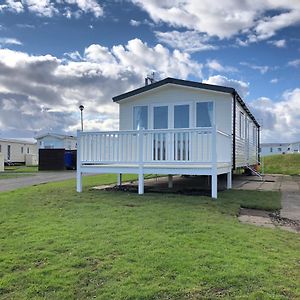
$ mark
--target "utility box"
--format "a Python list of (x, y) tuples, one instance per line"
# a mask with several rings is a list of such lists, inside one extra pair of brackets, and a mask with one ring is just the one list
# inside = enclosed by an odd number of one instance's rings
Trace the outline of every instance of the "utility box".
[(39, 149), (39, 169), (40, 171), (51, 170), (75, 170), (76, 168), (76, 150), (66, 150), (62, 148), (63, 149)]
[(1, 152), (0, 155), (0, 172), (4, 172), (4, 156)]
[(31, 154), (26, 154), (25, 157), (25, 165), (28, 166), (34, 166), (38, 165), (37, 155)]
[(65, 149), (39, 149), (39, 165), (38, 167), (39, 171), (54, 170), (65, 170), (64, 159)]

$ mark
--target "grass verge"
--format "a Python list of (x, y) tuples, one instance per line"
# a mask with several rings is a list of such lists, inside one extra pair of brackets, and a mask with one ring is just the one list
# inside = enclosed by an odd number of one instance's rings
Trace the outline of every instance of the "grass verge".
[(26, 166), (23, 165), (19, 166), (5, 166), (5, 172), (22, 173), (27, 173), (38, 172), (38, 166)]
[(264, 172), (267, 174), (274, 174), (295, 175), (299, 175), (300, 173), (300, 154), (296, 153), (293, 154), (275, 155), (263, 157), (264, 163)]
[[(115, 175), (102, 175), (84, 178), (84, 193), (76, 194), (74, 180), (26, 188), (0, 194), (0, 296), (4, 299), (196, 299), (236, 298), (251, 299), (300, 299), (299, 279), (299, 257), (300, 241), (298, 235), (283, 231), (256, 227), (239, 223), (236, 216), (241, 205), (245, 207), (268, 209), (277, 209), (279, 194), (275, 192), (241, 191), (228, 191), (220, 193), (217, 202), (206, 197), (165, 194), (147, 194), (140, 196), (123, 192), (107, 192), (91, 190), (90, 187), (96, 184), (107, 184), (114, 181)], [(136, 176), (127, 176), (125, 181)]]

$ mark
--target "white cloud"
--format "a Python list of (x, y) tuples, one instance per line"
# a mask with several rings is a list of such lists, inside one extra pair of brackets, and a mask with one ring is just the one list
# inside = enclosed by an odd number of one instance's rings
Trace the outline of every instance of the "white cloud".
[[(7, 10), (16, 13), (21, 13), (25, 11), (25, 9), (32, 13), (42, 17), (51, 17), (58, 14), (61, 14), (70, 19), (73, 15), (78, 18), (82, 13), (91, 13), (97, 18), (103, 15), (103, 9), (101, 5), (95, 0), (20, 0), (22, 1), (14, 0), (6, 0), (5, 4), (0, 5), (0, 11), (5, 11)], [(72, 11), (76, 8), (75, 12)]]
[[(275, 35), (278, 30), (300, 23), (300, 2), (295, 0), (289, 0), (283, 1), (275, 0), (261, 1), (245, 0), (243, 1), (235, 0), (222, 1), (221, 5), (218, 1), (204, 0), (170, 0), (166, 1), (150, 0), (130, 0), (135, 4), (139, 6), (148, 13), (154, 22), (164, 22), (174, 27), (178, 27), (185, 28), (208, 34), (210, 36), (217, 36), (222, 39), (231, 37), (238, 34), (244, 34), (251, 43), (269, 38)], [(273, 16), (269, 16), (271, 12)]]
[(255, 115), (258, 119), (262, 120), (262, 142), (276, 142), (274, 141), (290, 142), (300, 140), (300, 112), (298, 108), (300, 107), (300, 89), (296, 87), (296, 89), (289, 91), (284, 92), (280, 101), (272, 101), (270, 98), (262, 97), (250, 103), (251, 110), (253, 111)]
[(154, 70), (161, 75), (161, 77), (173, 76), (183, 78), (187, 78), (189, 74), (195, 74), (198, 78), (202, 78), (201, 68), (202, 70), (202, 65), (192, 60), (189, 54), (180, 51), (176, 49), (171, 51), (159, 44), (158, 44), (152, 48), (138, 39), (135, 39), (128, 42), (128, 43), (125, 47), (121, 45), (113, 47), (111, 52), (123, 66), (139, 74), (144, 74), (150, 70)]
[(240, 65), (249, 67), (250, 68), (254, 70), (258, 70), (261, 74), (265, 74), (267, 72), (271, 69), (269, 66), (263, 65), (257, 65), (246, 62), (241, 62)]
[(248, 82), (240, 81), (241, 80), (230, 79), (224, 76), (218, 75), (214, 75), (216, 76), (211, 76), (207, 79), (202, 81), (204, 82), (203, 83), (219, 85), (229, 87), (231, 87), (237, 90), (237, 91), (242, 98), (245, 98), (249, 93), (249, 84)]
[(137, 27), (141, 25), (141, 22), (133, 19), (130, 20), (130, 25)]
[(296, 59), (288, 62), (288, 66), (295, 67), (296, 67), (300, 66), (300, 59)]
[(156, 31), (155, 34), (158, 40), (161, 42), (174, 48), (180, 49), (190, 53), (208, 50), (214, 50), (218, 47), (209, 43), (210, 38), (208, 35), (200, 34), (195, 31), (189, 31), (181, 32), (177, 31), (163, 32)]
[(274, 84), (278, 83), (279, 79), (278, 81), (278, 78), (274, 78), (270, 80), (270, 83)]
[(9, 11), (17, 13), (20, 13), (24, 11), (24, 9), (23, 5), (21, 1), (13, 0), (6, 0), (6, 3), (1, 5), (0, 6), (0, 12), (5, 10), (9, 10)]
[(214, 59), (210, 60), (207, 60), (207, 62), (205, 66), (211, 70), (212, 71), (223, 72), (224, 73), (231, 72), (237, 72), (237, 69), (233, 67), (227, 66), (223, 66), (218, 60)]
[(269, 38), (275, 35), (278, 30), (294, 25), (298, 24), (300, 21), (300, 2), (292, 0), (286, 1), (283, 3), (279, 3), (282, 1), (274, 0), (270, 1), (271, 5), (269, 9), (282, 9), (282, 12), (271, 17), (265, 17), (259, 20), (255, 28), (256, 39), (261, 40)]
[(2, 37), (1, 39), (0, 37), (0, 45), (22, 45), (22, 42), (17, 39), (13, 38)]
[(64, 52), (64, 56), (68, 59), (72, 60), (73, 61), (79, 61), (83, 59), (80, 53), (78, 52), (80, 51), (73, 51), (75, 52), (65, 53)]
[(79, 122), (78, 105), (82, 103), (85, 107), (85, 128), (93, 130), (105, 130), (116, 129), (118, 125), (118, 105), (112, 103), (111, 97), (140, 86), (144, 84), (144, 77), (150, 70), (154, 70), (162, 77), (172, 76), (185, 79), (190, 75), (201, 79), (201, 71), (202, 65), (192, 60), (189, 55), (178, 50), (171, 51), (159, 44), (151, 47), (137, 39), (129, 41), (126, 45), (118, 45), (108, 48), (95, 44), (85, 48), (83, 55), (76, 51), (65, 55), (62, 59), (49, 55), (34, 56), (23, 52), (6, 49), (0, 49), (0, 104), (1, 108), (0, 113), (1, 127), (6, 128), (6, 132), (13, 132), (19, 136), (24, 132), (46, 130), (71, 132), (80, 127)]
[(285, 48), (286, 46), (286, 40), (284, 39), (280, 39), (282, 40), (274, 40), (268, 41), (268, 43), (275, 46), (279, 48)]
[(77, 5), (80, 10), (85, 13), (89, 13), (87, 12), (93, 13), (95, 17), (99, 17), (103, 15), (103, 9), (96, 0), (63, 0), (64, 2), (68, 4), (72, 4)]
[(24, 6), (26, 5), (27, 9), (31, 12), (37, 14), (38, 16), (51, 17), (59, 11), (55, 8), (54, 3), (49, 0), (23, 0)]

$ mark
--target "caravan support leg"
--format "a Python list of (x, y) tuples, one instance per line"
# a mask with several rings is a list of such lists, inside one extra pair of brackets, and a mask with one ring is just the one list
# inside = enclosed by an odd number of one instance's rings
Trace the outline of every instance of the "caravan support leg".
[(211, 176), (211, 196), (213, 199), (217, 199), (217, 185), (218, 187), (217, 178), (217, 174), (214, 172)]
[(122, 175), (120, 172), (117, 176), (117, 186), (120, 186), (118, 187), (122, 186)]
[(173, 188), (173, 176), (169, 174), (168, 177), (168, 188), (171, 188), (169, 189)]
[(82, 174), (80, 170), (77, 170), (77, 175), (76, 190), (78, 192), (82, 192)]
[(138, 175), (138, 194), (144, 194), (144, 175), (141, 171)]
[(231, 171), (227, 173), (227, 189), (231, 189), (232, 187), (232, 172)]

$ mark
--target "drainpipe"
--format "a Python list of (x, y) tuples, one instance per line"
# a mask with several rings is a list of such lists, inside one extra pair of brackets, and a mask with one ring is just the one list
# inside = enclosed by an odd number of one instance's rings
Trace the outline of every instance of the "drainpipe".
[(232, 162), (233, 164), (232, 169), (235, 170), (236, 168), (236, 98), (237, 96), (235, 90), (233, 93), (233, 130), (232, 137), (233, 141), (232, 158)]
[(258, 126), (258, 141), (257, 139), (258, 147), (258, 161), (260, 164), (260, 126)]

